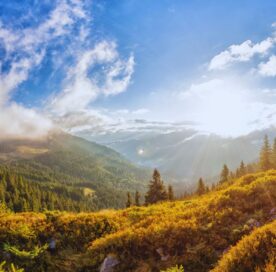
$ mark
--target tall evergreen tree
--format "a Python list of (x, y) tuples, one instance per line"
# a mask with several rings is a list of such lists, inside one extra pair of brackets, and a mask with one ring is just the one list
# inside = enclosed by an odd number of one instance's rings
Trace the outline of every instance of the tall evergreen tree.
[(132, 204), (132, 200), (131, 195), (128, 191), (127, 195), (126, 208), (130, 207)]
[(174, 201), (174, 195), (173, 188), (170, 184), (168, 187), (168, 200), (172, 201), (173, 199)]
[(245, 165), (243, 161), (241, 161), (239, 169), (239, 176), (244, 176), (246, 173), (246, 169)]
[(224, 163), (223, 168), (220, 175), (220, 181), (218, 182), (223, 183), (227, 181), (228, 181), (229, 177), (229, 170), (226, 164), (225, 165)]
[(153, 173), (152, 179), (149, 184), (149, 189), (145, 197), (145, 204), (151, 204), (156, 203), (160, 201), (166, 200), (168, 198), (167, 194), (166, 189), (160, 175), (159, 171), (156, 168)]
[(274, 138), (274, 140), (272, 150), (271, 161), (273, 169), (276, 169), (276, 138)]
[(249, 173), (253, 173), (255, 170), (255, 166), (252, 164), (248, 164), (246, 167), (246, 172)]
[(205, 193), (206, 189), (205, 190), (205, 185), (202, 178), (201, 177), (198, 181), (197, 191), (196, 189), (197, 196), (198, 195), (203, 195)]
[(265, 134), (264, 141), (263, 145), (261, 149), (259, 162), (260, 168), (263, 172), (264, 171), (271, 169), (272, 166), (271, 161), (271, 148), (269, 142), (267, 134), (266, 136)]
[(230, 171), (229, 177), (231, 180), (235, 178), (237, 176), (237, 172), (236, 175), (234, 172)]
[(140, 206), (140, 195), (139, 191), (136, 191), (135, 194), (135, 204), (136, 206)]

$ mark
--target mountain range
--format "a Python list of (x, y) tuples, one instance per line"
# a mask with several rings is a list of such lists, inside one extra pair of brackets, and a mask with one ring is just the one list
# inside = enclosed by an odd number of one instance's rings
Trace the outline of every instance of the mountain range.
[(271, 142), (276, 135), (276, 127), (270, 127), (269, 129), (254, 131), (247, 135), (235, 137), (225, 137), (213, 134), (200, 132), (192, 129), (182, 129), (179, 131), (167, 133), (155, 132), (149, 132), (115, 133), (97, 136), (86, 136), (86, 138), (108, 146), (117, 151), (136, 164), (152, 168), (157, 167), (161, 172), (182, 182), (189, 183), (194, 183), (201, 177), (208, 179), (213, 179), (218, 176), (225, 162), (232, 171), (237, 168), (242, 160), (246, 163), (250, 163), (255, 162), (258, 158), (260, 148), (263, 142), (264, 135), (268, 135)]

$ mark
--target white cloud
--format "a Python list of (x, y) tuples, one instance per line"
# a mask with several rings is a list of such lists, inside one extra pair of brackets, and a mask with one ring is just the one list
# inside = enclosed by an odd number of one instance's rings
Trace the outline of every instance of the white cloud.
[(261, 74), (263, 76), (268, 76), (275, 77), (276, 75), (276, 56), (274, 55), (272, 55), (267, 62), (263, 62), (259, 64), (258, 69), (259, 74)]
[(143, 115), (147, 113), (149, 113), (149, 109), (143, 108), (139, 109), (138, 109), (132, 112), (134, 115)]
[(74, 25), (78, 19), (84, 19), (86, 15), (84, 8), (83, 1), (62, 0), (57, 2), (58, 3), (49, 15), (47, 19), (36, 27), (31, 27), (23, 29), (17, 30), (11, 29), (2, 25), (4, 24), (0, 22), (0, 40), (8, 54), (15, 52), (22, 52), (30, 54), (38, 50), (40, 46), (44, 47), (47, 46), (50, 41), (70, 33), (71, 29), (70, 27)]
[(117, 60), (110, 68), (106, 75), (106, 81), (103, 87), (103, 93), (106, 95), (115, 95), (125, 91), (128, 86), (130, 83), (132, 75), (134, 71), (134, 67), (135, 63), (133, 54), (128, 59), (127, 61)]
[(29, 72), (32, 68), (40, 63), (44, 55), (44, 51), (39, 53), (34, 53), (32, 57), (33, 58), (23, 58), (18, 61), (14, 61), (11, 65), (11, 67), (8, 73), (0, 74), (0, 106), (4, 104), (9, 100), (9, 96), (10, 92), (20, 85), (21, 83), (25, 81), (28, 77)]
[[(131, 55), (126, 61), (121, 59), (117, 50), (115, 42), (102, 41), (89, 50), (82, 52), (78, 58), (75, 66), (70, 69), (64, 84), (65, 86), (63, 91), (55, 97), (54, 97), (50, 103), (50, 108), (52, 112), (61, 116), (68, 113), (68, 112), (86, 109), (89, 104), (96, 99), (99, 95), (103, 95), (107, 96), (111, 95), (115, 95), (125, 91), (129, 84), (134, 70), (134, 59)], [(99, 64), (101, 69), (95, 69)]]
[(15, 103), (13, 103), (7, 107), (1, 107), (0, 109), (1, 113), (0, 118), (0, 139), (7, 138), (11, 139), (12, 138), (34, 138), (46, 136), (48, 131), (54, 128), (52, 123), (49, 119), (38, 113), (32, 109), (28, 109), (19, 105)]
[(253, 56), (258, 55), (263, 55), (267, 54), (270, 49), (274, 46), (275, 42), (275, 38), (268, 37), (268, 38), (264, 40), (259, 43), (254, 44), (251, 40), (244, 41), (244, 42), (238, 45), (232, 45), (226, 50), (213, 57), (209, 64), (209, 70), (222, 70), (226, 68), (231, 64), (237, 62), (246, 62), (250, 60)]

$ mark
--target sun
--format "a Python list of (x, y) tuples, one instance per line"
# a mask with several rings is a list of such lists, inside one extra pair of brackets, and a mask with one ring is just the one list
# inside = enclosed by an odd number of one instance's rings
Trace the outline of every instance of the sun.
[(140, 148), (137, 150), (137, 154), (140, 156), (144, 155), (145, 152), (143, 148)]
[(243, 90), (233, 84), (225, 83), (227, 84), (220, 84), (209, 89), (202, 91), (198, 97), (195, 108), (195, 116), (196, 120), (200, 125), (202, 129), (209, 132), (218, 134), (224, 136), (234, 136), (242, 134), (247, 132), (250, 121), (252, 117), (248, 108), (248, 100), (247, 93)]

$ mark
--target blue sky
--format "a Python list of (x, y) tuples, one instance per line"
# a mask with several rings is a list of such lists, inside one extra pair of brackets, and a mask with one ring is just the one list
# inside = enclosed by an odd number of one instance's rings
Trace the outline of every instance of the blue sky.
[(197, 129), (225, 135), (239, 135), (274, 124), (274, 103), (276, 103), (275, 79), (276, 73), (275, 41), (276, 1), (217, 1), (143, 0), (99, 0), (21, 1), (0, 2), (0, 51), (1, 63), (0, 86), (0, 128), (9, 137), (26, 134), (36, 137), (41, 135), (55, 127), (60, 127), (70, 132), (80, 134), (92, 134), (105, 132), (142, 130), (149, 127), (164, 130), (176, 123), (175, 130), (186, 126), (186, 122), (192, 122)]

